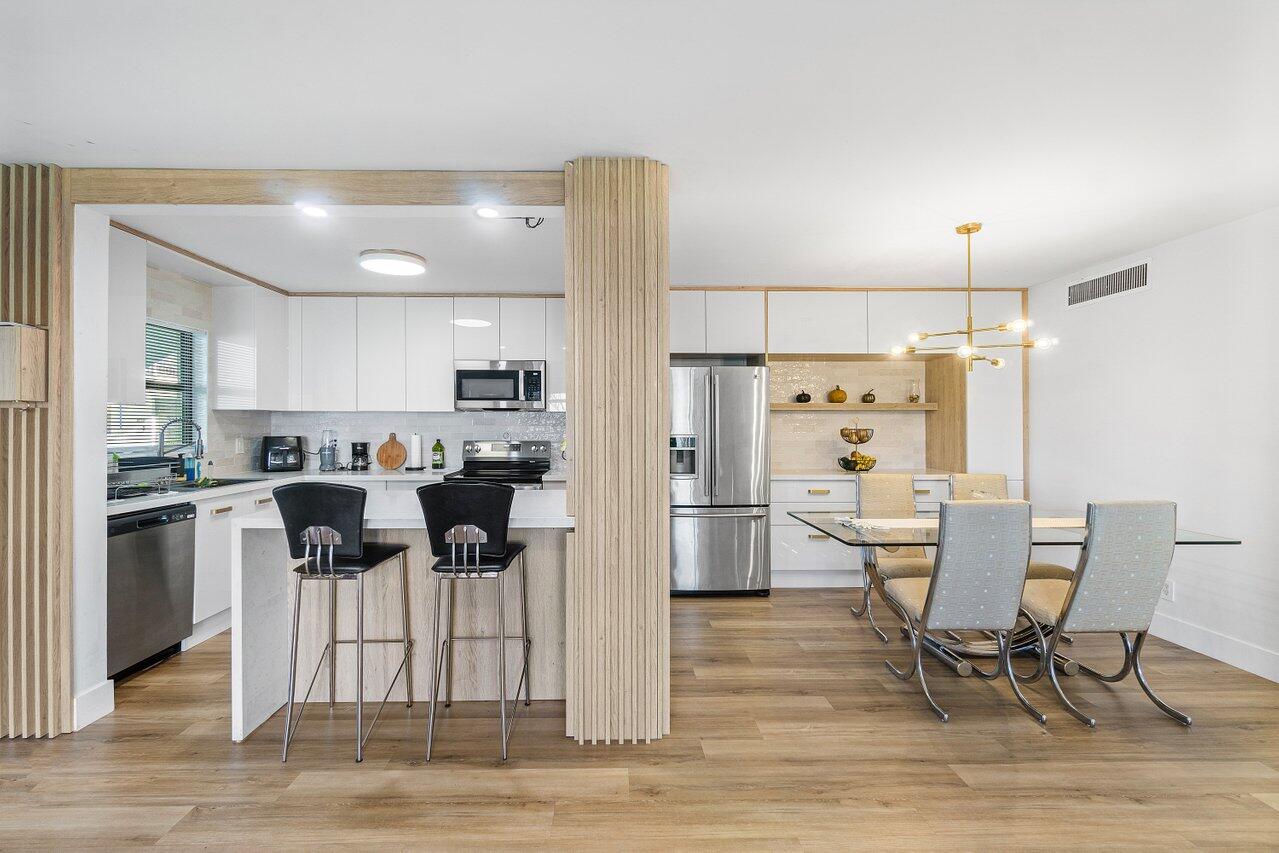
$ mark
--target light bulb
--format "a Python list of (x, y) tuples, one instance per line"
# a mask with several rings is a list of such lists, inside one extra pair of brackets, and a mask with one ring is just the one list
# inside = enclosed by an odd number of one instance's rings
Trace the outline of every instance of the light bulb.
[(990, 360), (991, 366), (995, 369), (1002, 369), (1006, 363), (1005, 359), (1001, 358), (994, 358)]
[(1005, 324), (1006, 330), (1016, 332), (1020, 332), (1026, 329), (1030, 325), (1029, 321), (1019, 318)]
[(974, 351), (973, 347), (965, 344), (958, 347), (956, 351), (956, 355), (961, 358), (967, 359), (973, 355)]
[(905, 354), (905, 348), (899, 345), (891, 346), (890, 353), (895, 356)]
[(1033, 344), (1035, 348), (1047, 348), (1053, 346), (1055, 340), (1053, 339), (1042, 337), (1034, 340)]
[(908, 340), (912, 343), (917, 343), (927, 338), (928, 334), (925, 332), (913, 332), (908, 335)]

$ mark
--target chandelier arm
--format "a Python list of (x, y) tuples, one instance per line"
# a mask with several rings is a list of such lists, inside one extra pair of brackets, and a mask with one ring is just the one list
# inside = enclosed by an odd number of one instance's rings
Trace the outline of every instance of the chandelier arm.
[(981, 349), (996, 348), (1035, 348), (1035, 343), (1031, 342), (1002, 343), (994, 344), (982, 344), (978, 345)]

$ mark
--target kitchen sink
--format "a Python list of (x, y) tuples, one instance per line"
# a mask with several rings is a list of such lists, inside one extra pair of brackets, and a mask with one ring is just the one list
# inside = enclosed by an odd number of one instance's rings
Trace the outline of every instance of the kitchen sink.
[(216, 478), (203, 485), (193, 482), (176, 482), (171, 484), (171, 490), (200, 490), (247, 483), (265, 482), (264, 478)]

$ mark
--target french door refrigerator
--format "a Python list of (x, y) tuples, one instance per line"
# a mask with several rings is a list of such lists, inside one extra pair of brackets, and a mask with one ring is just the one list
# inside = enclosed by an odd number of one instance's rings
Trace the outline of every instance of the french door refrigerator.
[(671, 590), (677, 593), (753, 592), (767, 595), (770, 587), (769, 550), (769, 420), (766, 366), (671, 367), (670, 475)]

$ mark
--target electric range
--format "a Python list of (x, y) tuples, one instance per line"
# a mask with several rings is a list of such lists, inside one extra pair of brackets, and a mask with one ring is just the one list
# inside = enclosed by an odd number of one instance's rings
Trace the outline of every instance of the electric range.
[(484, 482), (505, 484), (517, 489), (543, 489), (542, 478), (551, 468), (552, 441), (469, 440), (464, 442), (462, 468), (444, 475), (445, 481)]

